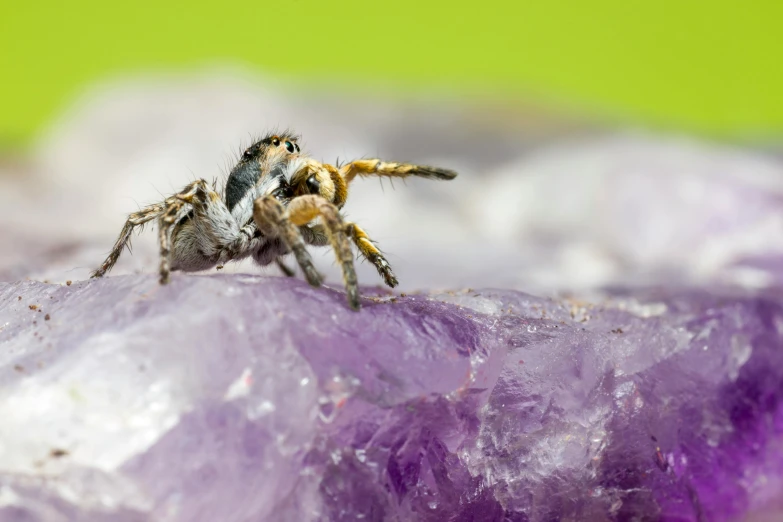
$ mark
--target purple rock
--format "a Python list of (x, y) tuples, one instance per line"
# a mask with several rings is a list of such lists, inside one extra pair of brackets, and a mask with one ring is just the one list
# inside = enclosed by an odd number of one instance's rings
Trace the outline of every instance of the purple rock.
[(311, 288), (299, 280), (235, 275), (177, 276), (169, 287), (159, 287), (153, 276), (122, 276), (64, 286), (30, 282), (0, 284), (0, 520), (224, 521), (265, 520), (339, 521), (756, 520), (783, 514), (783, 342), (783, 300), (779, 293), (706, 292), (697, 290), (640, 290), (611, 293), (596, 305), (540, 299), (512, 291), (475, 291), (396, 297), (370, 291), (360, 314), (348, 310), (339, 291)]

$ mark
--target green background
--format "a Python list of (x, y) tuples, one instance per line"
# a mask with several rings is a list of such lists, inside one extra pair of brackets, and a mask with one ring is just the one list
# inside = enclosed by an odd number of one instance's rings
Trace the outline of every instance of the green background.
[(608, 120), (738, 139), (779, 137), (783, 128), (783, 1), (714, 2), (605, 0), (581, 1), (466, 2), (386, 1), (256, 1), (194, 2), (168, 5), (148, 0), (132, 2), (2, 2), (0, 9), (0, 141), (24, 144), (84, 89), (98, 80), (152, 70), (175, 70), (226, 62), (243, 64), (296, 81), (308, 87), (345, 82), (353, 89), (378, 89), (398, 95), (445, 90), (472, 98), (510, 103), (534, 101)]

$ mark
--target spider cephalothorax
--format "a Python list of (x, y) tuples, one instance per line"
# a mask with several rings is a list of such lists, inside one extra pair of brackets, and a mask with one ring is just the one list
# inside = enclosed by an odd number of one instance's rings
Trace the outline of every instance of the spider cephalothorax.
[(279, 186), (279, 196), (290, 196), (288, 181), (285, 177), (286, 171), (289, 166), (285, 161), (286, 155), (290, 156), (299, 153), (298, 137), (285, 133), (280, 135), (272, 135), (254, 143), (243, 152), (237, 164), (231, 171), (226, 182), (225, 191), (225, 202), (229, 211), (233, 211), (237, 204), (252, 193), (251, 189), (258, 183), (262, 176), (276, 179)]
[(389, 163), (375, 159), (354, 161), (339, 167), (319, 162), (302, 154), (296, 135), (284, 133), (270, 135), (248, 147), (230, 173), (221, 193), (202, 179), (191, 183), (180, 192), (129, 216), (110, 254), (92, 277), (100, 277), (110, 270), (129, 241), (134, 228), (154, 219), (158, 219), (160, 250), (160, 282), (168, 283), (171, 270), (198, 271), (250, 256), (263, 267), (275, 261), (288, 276), (294, 273), (280, 261), (281, 256), (293, 253), (308, 282), (315, 287), (321, 285), (321, 279), (304, 245), (322, 246), (331, 243), (342, 270), (349, 303), (354, 310), (360, 307), (358, 289), (350, 243), (354, 244), (363, 256), (375, 266), (387, 285), (393, 287), (398, 284), (389, 264), (364, 231), (354, 223), (345, 221), (339, 211), (347, 200), (349, 183), (357, 176), (409, 177), (417, 176), (435, 179), (453, 179), (457, 173), (444, 169), (400, 163)]

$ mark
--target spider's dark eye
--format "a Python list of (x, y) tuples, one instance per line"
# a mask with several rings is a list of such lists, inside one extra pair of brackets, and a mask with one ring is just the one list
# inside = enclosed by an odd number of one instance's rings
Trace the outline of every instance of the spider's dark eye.
[(300, 146), (299, 148), (298, 144), (295, 143), (294, 145), (297, 152), (301, 151), (300, 150)]
[(275, 190), (272, 194), (277, 200), (283, 202), (287, 199), (290, 199), (292, 195), (290, 185), (289, 187), (287, 184), (282, 186)]
[(253, 158), (253, 153), (251, 149), (247, 149), (243, 154), (243, 159), (245, 160), (249, 160)]
[(311, 194), (318, 194), (320, 191), (320, 184), (314, 174), (306, 180), (306, 184), (308, 189)]
[(293, 144), (289, 141), (285, 141), (285, 145), (286, 149), (289, 153), (293, 153), (295, 150), (295, 148)]
[(280, 142), (280, 140), (276, 137), (272, 139), (272, 144), (275, 146), (279, 146)]

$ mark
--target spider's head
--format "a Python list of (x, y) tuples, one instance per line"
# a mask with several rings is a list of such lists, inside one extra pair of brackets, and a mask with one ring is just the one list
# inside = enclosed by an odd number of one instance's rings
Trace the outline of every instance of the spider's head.
[(288, 165), (291, 160), (299, 159), (300, 151), (298, 137), (290, 133), (286, 132), (278, 134), (271, 134), (249, 146), (242, 154), (238, 162), (229, 174), (225, 189), (227, 208), (231, 211), (256, 185), (268, 183), (279, 198), (291, 197), (284, 169), (280, 166)]
[(256, 161), (264, 162), (266, 160), (293, 154), (299, 154), (301, 150), (298, 143), (299, 137), (287, 132), (270, 135), (254, 143), (243, 152), (240, 160), (240, 164)]

